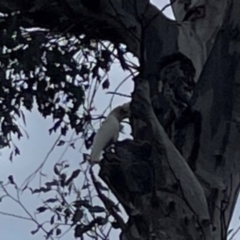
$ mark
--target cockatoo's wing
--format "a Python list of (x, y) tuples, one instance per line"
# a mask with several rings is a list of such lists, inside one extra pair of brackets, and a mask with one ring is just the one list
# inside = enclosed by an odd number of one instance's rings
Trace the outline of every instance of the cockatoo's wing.
[(96, 134), (93, 141), (92, 150), (90, 156), (90, 161), (93, 162), (98, 162), (100, 161), (101, 153), (108, 144), (112, 141), (116, 142), (117, 141), (120, 129), (120, 123), (117, 119), (113, 114), (110, 114), (103, 123), (102, 125)]

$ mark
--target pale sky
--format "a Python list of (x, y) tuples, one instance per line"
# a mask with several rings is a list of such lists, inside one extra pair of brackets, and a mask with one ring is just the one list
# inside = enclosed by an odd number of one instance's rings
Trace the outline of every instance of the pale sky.
[[(35, 108), (31, 113), (25, 111), (27, 122), (27, 127), (25, 128), (29, 136), (29, 140), (26, 136), (20, 141), (14, 140), (21, 152), (21, 156), (15, 157), (12, 164), (8, 159), (10, 150), (6, 149), (1, 150), (0, 161), (0, 181), (5, 181), (9, 175), (13, 175), (16, 182), (17, 182), (20, 186), (27, 176), (35, 170), (43, 160), (53, 145), (59, 134), (48, 135), (48, 130), (52, 125), (52, 121), (50, 118), (46, 119), (42, 118)], [(0, 214), (0, 240), (17, 240), (21, 239), (26, 240), (43, 240), (43, 234), (40, 230), (35, 236), (31, 235), (30, 231), (36, 229), (36, 226), (33, 222), (2, 215)], [(69, 160), (72, 169), (76, 169), (82, 159), (81, 139), (75, 150), (69, 147), (67, 151), (63, 156), (64, 147), (57, 147), (50, 155), (44, 167), (44, 173), (48, 174), (50, 180), (52, 176), (52, 167), (62, 156), (62, 160)], [(42, 206), (42, 198), (46, 199), (44, 195), (32, 195), (27, 191), (21, 195), (22, 203), (32, 214), (37, 207)], [(109, 78), (111, 82), (111, 87), (109, 91), (113, 91), (117, 86), (126, 76), (118, 64), (111, 69)], [(8, 199), (4, 199), (0, 204), (0, 211), (13, 213), (14, 214), (25, 216), (24, 212), (20, 208), (16, 203)], [(100, 91), (95, 100), (97, 111), (100, 114), (108, 104), (112, 95), (107, 95), (105, 91)], [(133, 87), (131, 80), (127, 80), (118, 91), (125, 94), (131, 94)], [(239, 226), (238, 213), (240, 211), (239, 206), (234, 215), (232, 225), (235, 229)], [(114, 97), (113, 106), (116, 106), (129, 100), (129, 99), (121, 97)], [(158, 6), (161, 9), (169, 1), (161, 0), (152, 0), (151, 2)], [(70, 232), (61, 239), (68, 240), (74, 239), (73, 232)], [(173, 18), (172, 10), (168, 7), (165, 12), (169, 18)], [(33, 181), (32, 186), (38, 187), (38, 176)], [(43, 220), (47, 218), (47, 214), (42, 214), (43, 218), (39, 215), (38, 219)], [(8, 185), (7, 189), (14, 194), (14, 188)], [(116, 239), (117, 233), (114, 231), (111, 239)], [(130, 137), (126, 134), (121, 136), (121, 138)], [(3, 194), (0, 190), (0, 199)], [(70, 140), (70, 135), (66, 138)], [(79, 182), (84, 178), (80, 178)]]

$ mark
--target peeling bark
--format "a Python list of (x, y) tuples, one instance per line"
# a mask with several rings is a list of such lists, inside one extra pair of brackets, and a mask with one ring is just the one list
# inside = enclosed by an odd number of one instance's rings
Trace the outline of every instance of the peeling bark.
[(186, 1), (176, 0), (173, 5), (173, 9), (176, 19), (179, 24), (178, 26), (179, 32), (178, 41), (179, 51), (183, 53), (192, 60), (194, 65), (196, 69), (196, 81), (198, 81), (200, 75), (204, 65), (211, 51), (215, 41), (218, 32), (221, 28), (226, 12), (226, 10), (230, 1), (224, 0), (220, 1), (214, 0), (192, 0)]

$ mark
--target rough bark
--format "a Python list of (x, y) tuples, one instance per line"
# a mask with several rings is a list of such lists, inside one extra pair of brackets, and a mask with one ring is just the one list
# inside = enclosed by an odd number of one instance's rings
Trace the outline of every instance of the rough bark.
[[(122, 0), (114, 1), (101, 0), (95, 9), (88, 9), (81, 1), (73, 0), (46, 1), (40, 0), (31, 1), (31, 4), (25, 4), (29, 1), (3, 0), (0, 3), (0, 11), (7, 12), (20, 10), (22, 14), (22, 24), (26, 26), (39, 26), (49, 28), (56, 31), (70, 31), (76, 34), (84, 32), (111, 41), (125, 43), (134, 55), (141, 58), (141, 50), (145, 49), (145, 76), (148, 80), (149, 84), (144, 80), (136, 79), (131, 108), (132, 112), (133, 134), (134, 140), (127, 140), (117, 143), (115, 153), (106, 153), (102, 163), (100, 175), (123, 205), (129, 217), (128, 221), (122, 229), (121, 240), (137, 239), (179, 239), (209, 239), (213, 240), (226, 239), (226, 234), (239, 191), (239, 172), (240, 142), (239, 125), (240, 121), (239, 56), (239, 25), (240, 21), (239, 16), (240, 4), (239, 0), (201, 0), (175, 1), (173, 7), (177, 22), (168, 19), (156, 8), (147, 1)], [(159, 62), (162, 58), (179, 51), (191, 59), (196, 69), (196, 75), (195, 79), (197, 83), (190, 107), (190, 120), (181, 122), (175, 130), (184, 129), (182, 141), (178, 146), (171, 137), (167, 135), (167, 131), (158, 119), (152, 106), (152, 98), (158, 88), (159, 68)], [(147, 126), (148, 132), (139, 133), (143, 126)], [(143, 23), (146, 27), (143, 32), (142, 28)], [(91, 27), (91, 31), (86, 30)]]

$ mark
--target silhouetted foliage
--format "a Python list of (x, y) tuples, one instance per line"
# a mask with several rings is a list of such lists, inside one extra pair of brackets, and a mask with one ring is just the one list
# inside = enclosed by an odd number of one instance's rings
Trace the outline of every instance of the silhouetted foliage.
[[(109, 88), (110, 83), (108, 79), (103, 80), (104, 73), (109, 71), (113, 59), (112, 52), (99, 42), (83, 34), (79, 36), (75, 36), (68, 33), (64, 34), (56, 34), (46, 29), (25, 29), (21, 27), (21, 15), (16, 14), (8, 15), (2, 17), (0, 36), (0, 111), (0, 147), (10, 146), (12, 135), (16, 135), (20, 139), (23, 135), (22, 131), (17, 123), (17, 119), (21, 118), (26, 125), (26, 121), (23, 110), (31, 111), (35, 105), (43, 117), (51, 116), (54, 121), (53, 126), (49, 129), (49, 133), (60, 131), (62, 135), (66, 135), (69, 129), (74, 129), (78, 134), (84, 131), (86, 124), (90, 123), (92, 117), (89, 109), (84, 109), (83, 105), (85, 101), (85, 91), (88, 90), (92, 83), (91, 81), (95, 80), (100, 84), (103, 79), (102, 86), (105, 89)], [(11, 156), (19, 154), (18, 148), (14, 146)], [(116, 47), (123, 56), (124, 51), (116, 45)], [(120, 60), (124, 65), (124, 57)]]

